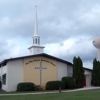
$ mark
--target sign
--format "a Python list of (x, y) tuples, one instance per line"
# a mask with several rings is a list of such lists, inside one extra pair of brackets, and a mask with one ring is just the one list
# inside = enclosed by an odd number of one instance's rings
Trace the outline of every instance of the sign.
[(42, 62), (46, 62), (52, 64), (54, 66), (56, 65), (50, 61), (42, 59), (34, 59), (36, 60), (31, 60), (25, 64), (27, 65), (31, 63), (38, 62), (38, 61)]

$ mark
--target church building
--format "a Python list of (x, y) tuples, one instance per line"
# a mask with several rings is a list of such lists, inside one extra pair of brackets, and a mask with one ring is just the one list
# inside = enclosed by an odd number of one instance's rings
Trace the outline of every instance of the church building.
[[(67, 61), (50, 55), (43, 53), (44, 46), (40, 46), (40, 38), (38, 34), (38, 30), (37, 15), (37, 9), (36, 11), (35, 28), (33, 39), (33, 45), (28, 48), (29, 50), (29, 54), (28, 56), (16, 57), (17, 58), (4, 59), (4, 60), (0, 62), (0, 74), (2, 85), (2, 89), (8, 92), (11, 91), (16, 91), (18, 83), (25, 82), (32, 82), (37, 85), (45, 86), (48, 81), (61, 80), (63, 76), (64, 77), (67, 76), (72, 77), (73, 71), (73, 65), (72, 63)], [(91, 74), (92, 70), (85, 68), (84, 67), (85, 73), (85, 77), (84, 86), (91, 86)]]

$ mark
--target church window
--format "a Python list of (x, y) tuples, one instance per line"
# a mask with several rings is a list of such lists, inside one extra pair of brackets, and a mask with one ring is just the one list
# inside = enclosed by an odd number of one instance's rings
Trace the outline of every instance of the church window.
[(2, 82), (5, 86), (6, 82), (6, 75), (5, 73), (2, 77)]

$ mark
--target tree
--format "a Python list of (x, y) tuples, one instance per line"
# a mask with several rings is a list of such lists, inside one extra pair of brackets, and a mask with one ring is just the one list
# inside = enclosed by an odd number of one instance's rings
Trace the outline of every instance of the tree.
[(92, 77), (91, 84), (95, 86), (96, 85), (95, 81), (96, 83), (96, 70), (97, 62), (96, 57), (93, 61), (93, 66)]
[(97, 68), (96, 73), (96, 85), (99, 86), (100, 86), (100, 61), (98, 61), (97, 63), (97, 67), (96, 70)]
[(97, 62), (96, 57), (93, 62), (93, 68), (92, 75), (92, 79), (91, 84), (95, 86), (100, 86), (100, 61), (98, 61)]
[(75, 56), (73, 59), (73, 79), (74, 77), (76, 87), (83, 87), (84, 76), (84, 72), (83, 63), (80, 57), (76, 58)]

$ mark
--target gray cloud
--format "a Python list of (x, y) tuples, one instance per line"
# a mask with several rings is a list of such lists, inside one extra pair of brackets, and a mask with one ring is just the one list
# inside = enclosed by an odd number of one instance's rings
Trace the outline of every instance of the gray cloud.
[[(81, 56), (84, 62), (92, 61), (96, 56), (97, 58), (97, 53), (96, 49), (92, 46), (92, 41), (95, 37), (100, 35), (100, 27), (99, 29), (100, 23), (100, 19), (99, 21), (100, 15), (100, 0), (76, 0), (78, 1), (72, 0), (62, 0), (64, 1), (58, 0), (31, 0), (27, 1), (27, 0), (22, 1), (18, 0), (2, 0), (4, 1), (0, 1), (0, 47), (1, 45), (0, 56), (1, 54), (0, 60), (2, 60), (9, 57), (15, 56), (19, 56), (23, 55), (28, 54), (28, 52), (27, 48), (32, 45), (32, 37), (34, 33), (34, 23), (35, 17), (34, 19), (35, 13), (35, 5), (38, 5), (38, 31), (41, 38), (41, 44), (48, 46), (44, 49), (47, 50), (51, 44), (61, 49), (61, 51), (58, 50), (56, 53), (52, 51), (54, 48), (49, 49), (48, 53), (49, 53), (72, 62), (73, 57), (76, 56)], [(75, 43), (73, 43), (73, 47), (69, 48), (66, 47), (70, 45), (71, 44), (64, 44), (64, 40), (65, 41), (75, 38)], [(9, 45), (9, 41), (11, 42)]]

